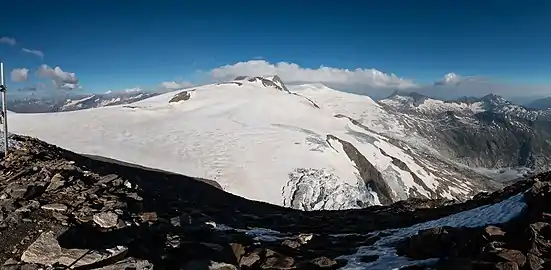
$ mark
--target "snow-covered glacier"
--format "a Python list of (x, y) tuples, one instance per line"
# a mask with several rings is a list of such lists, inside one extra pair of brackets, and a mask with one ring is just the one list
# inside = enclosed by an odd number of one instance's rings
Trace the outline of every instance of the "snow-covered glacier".
[[(251, 199), (306, 210), (359, 208), (371, 205), (386, 204), (411, 197), (464, 199), (475, 193), (491, 188), (488, 179), (478, 179), (447, 162), (418, 152), (407, 144), (385, 135), (381, 130), (390, 130), (403, 137), (407, 137), (396, 120), (369, 97), (343, 93), (320, 85), (286, 86), (278, 76), (270, 77), (240, 77), (233, 81), (180, 90), (156, 96), (128, 105), (121, 105), (78, 111), (37, 114), (9, 114), (10, 127), (15, 133), (33, 136), (79, 153), (102, 156), (140, 165), (217, 181), (226, 191)], [(172, 99), (183, 91), (187, 91), (184, 99)]]

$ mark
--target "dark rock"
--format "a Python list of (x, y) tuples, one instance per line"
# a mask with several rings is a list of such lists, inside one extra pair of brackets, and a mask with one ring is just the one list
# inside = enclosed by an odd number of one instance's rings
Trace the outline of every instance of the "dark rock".
[(262, 269), (291, 269), (293, 268), (294, 260), (293, 258), (285, 256), (271, 256), (273, 257), (268, 257), (261, 266)]
[(252, 268), (261, 264), (260, 263), (261, 258), (259, 254), (255, 252), (254, 252), (252, 253), (251, 253), (242, 257), (239, 263), (239, 266), (247, 268)]
[(544, 260), (533, 254), (529, 253), (528, 253), (526, 257), (527, 257), (527, 260), (525, 268), (531, 270), (538, 270), (543, 269)]
[(169, 103), (184, 101), (189, 100), (191, 97), (190, 93), (187, 91), (182, 91), (174, 96), (173, 98), (169, 100)]
[(337, 263), (336, 261), (326, 257), (319, 257), (310, 261), (311, 263), (319, 268), (324, 269), (330, 268), (336, 265), (337, 265)]
[(27, 189), (23, 196), (23, 199), (28, 200), (30, 200), (40, 196), (41, 194), (45, 192), (46, 188), (44, 186), (34, 185), (29, 185), (27, 188)]
[(496, 256), (506, 261), (513, 262), (517, 264), (518, 266), (522, 267), (526, 262), (526, 257), (521, 251), (515, 250), (504, 250), (502, 251), (497, 253)]
[[(16, 136), (23, 147), (12, 152), (9, 158), (0, 161), (0, 179), (9, 179), (0, 183), (0, 261), (6, 261), (10, 258), (24, 261), (15, 266), (49, 268), (74, 266), (89, 269), (236, 269), (238, 265), (242, 269), (337, 269), (346, 265), (345, 255), (356, 254), (358, 247), (367, 248), (383, 238), (393, 234), (392, 230), (377, 232), (386, 229), (401, 228), (489, 204), (495, 203), (526, 190), (527, 209), (520, 217), (507, 223), (475, 228), (457, 228), (441, 227), (424, 230), (399, 242), (396, 247), (398, 253), (416, 259), (445, 258), (438, 263), (437, 269), (493, 269), (498, 260), (500, 267), (513, 267), (507, 260), (523, 265), (522, 269), (545, 269), (551, 260), (551, 244), (549, 240), (549, 224), (544, 219), (545, 213), (550, 213), (551, 195), (544, 183), (530, 190), (538, 182), (520, 181), (500, 191), (479, 196), (469, 201), (452, 204), (443, 200), (410, 200), (386, 206), (378, 206), (355, 210), (304, 212), (248, 200), (233, 195), (205, 182), (193, 178), (94, 157), (86, 157), (69, 152), (30, 138)], [(251, 232), (250, 228), (264, 228), (280, 231), (272, 237), (259, 237)], [(360, 264), (378, 260), (377, 256), (359, 257)], [(551, 177), (539, 174), (540, 182)], [(41, 191), (47, 185), (47, 192)]]
[(149, 212), (145, 213), (142, 213), (140, 216), (142, 222), (153, 222), (157, 221), (157, 213), (153, 212)]
[(499, 270), (519, 270), (519, 266), (516, 263), (512, 262), (500, 262), (496, 264), (494, 269)]
[(495, 263), (480, 261), (473, 261), (469, 259), (461, 258), (444, 258), (439, 260), (435, 266), (435, 269), (450, 270), (472, 270), (476, 269), (483, 270), (493, 270)]
[(505, 232), (500, 228), (496, 226), (487, 226), (484, 230), (484, 235), (488, 240), (493, 241), (498, 241), (503, 239), (503, 236), (505, 236)]
[(290, 248), (296, 249), (300, 247), (301, 245), (302, 244), (298, 241), (286, 239), (282, 243), (283, 246), (286, 246)]
[(188, 262), (183, 268), (183, 270), (237, 270), (237, 267), (233, 265), (225, 263), (215, 262), (207, 260), (195, 260)]
[(364, 255), (360, 257), (360, 261), (363, 262), (367, 263), (375, 261), (380, 257), (377, 255)]
[(116, 262), (113, 264), (99, 268), (96, 269), (99, 270), (115, 270), (126, 269), (145, 270), (151, 270), (153, 269), (153, 265), (149, 262), (146, 260), (141, 260), (129, 257), (121, 261)]
[(245, 252), (245, 248), (242, 244), (238, 243), (230, 243), (230, 246), (235, 257), (237, 263), (239, 263), (241, 260), (246, 251)]

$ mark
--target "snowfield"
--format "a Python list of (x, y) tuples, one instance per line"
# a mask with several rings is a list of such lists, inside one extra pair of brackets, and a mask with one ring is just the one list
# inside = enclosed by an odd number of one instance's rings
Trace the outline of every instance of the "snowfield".
[[(355, 208), (401, 200), (412, 196), (429, 197), (464, 198), (469, 192), (480, 191), (460, 177), (461, 172), (451, 172), (427, 166), (427, 162), (412, 154), (411, 149), (396, 144), (376, 130), (399, 133), (401, 129), (392, 118), (376, 103), (368, 97), (348, 94), (317, 85), (307, 85), (290, 88), (290, 92), (277, 76), (269, 78), (243, 78), (237, 81), (187, 89), (191, 98), (177, 102), (169, 102), (180, 90), (156, 96), (131, 104), (67, 112), (39, 114), (9, 114), (11, 132), (32, 136), (75, 152), (103, 156), (140, 165), (217, 181), (227, 191), (247, 198), (305, 210)], [(369, 127), (352, 123), (352, 118)], [(334, 117), (337, 113), (347, 117)]]

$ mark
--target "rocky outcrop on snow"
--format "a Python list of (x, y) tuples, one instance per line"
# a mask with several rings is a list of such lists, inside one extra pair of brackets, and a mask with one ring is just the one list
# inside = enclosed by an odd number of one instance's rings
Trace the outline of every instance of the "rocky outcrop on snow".
[(247, 81), (251, 83), (258, 82), (260, 82), (263, 86), (268, 87), (276, 88), (278, 90), (290, 93), (289, 89), (286, 86), (279, 76), (275, 75), (273, 76), (237, 76), (234, 80), (238, 82), (241, 81)]
[[(539, 175), (538, 179), (522, 181), (492, 194), (481, 194), (466, 202), (455, 204), (451, 201), (416, 199), (358, 210), (305, 212), (248, 200), (232, 195), (202, 181), (184, 176), (76, 154), (28, 137), (12, 136), (18, 145), (0, 164), (0, 261), (3, 269), (71, 268), (76, 269), (198, 269), (334, 269), (341, 268), (386, 269), (375, 265), (393, 265), (387, 255), (364, 252), (381, 248), (381, 243), (394, 239), (389, 247), (395, 246), (398, 254), (411, 257), (403, 266), (428, 264), (416, 259), (449, 257), (439, 261), (437, 269), (448, 269), (450, 260), (493, 267), (518, 266), (522, 269), (542, 269), (536, 266), (548, 267), (550, 255), (547, 251), (550, 192), (550, 175)], [(419, 236), (398, 237), (403, 229), (394, 230), (450, 216), (500, 204), (512, 205), (517, 208), (500, 207), (508, 215), (524, 209), (517, 218), (494, 227), (483, 226), (475, 229), (458, 229), (438, 228), (421, 232)], [(448, 243), (478, 236), (477, 230), (491, 235), (482, 240), (469, 243), (469, 247), (484, 247), (484, 258), (478, 249), (465, 253), (465, 245), (443, 246)], [(427, 240), (444, 247), (435, 251), (429, 246)], [(519, 209), (524, 203), (516, 199), (524, 194), (525, 207)], [(435, 239), (432, 235), (443, 235), (451, 235)]]
[(191, 93), (189, 92), (195, 91), (193, 88), (192, 90), (188, 90), (177, 93), (173, 98), (169, 100), (169, 103), (184, 101), (189, 100), (191, 97)]

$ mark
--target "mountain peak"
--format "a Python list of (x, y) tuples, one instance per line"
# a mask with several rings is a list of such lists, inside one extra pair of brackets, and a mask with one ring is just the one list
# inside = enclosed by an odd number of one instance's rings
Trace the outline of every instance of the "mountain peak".
[(501, 96), (494, 93), (490, 93), (480, 98), (481, 101), (488, 102), (492, 105), (501, 105), (510, 104), (510, 102)]
[(278, 75), (267, 75), (263, 76), (238, 76), (233, 80), (238, 81), (246, 81), (250, 83), (259, 82), (266, 87), (272, 87), (282, 91), (289, 92), (290, 92), (282, 80)]

